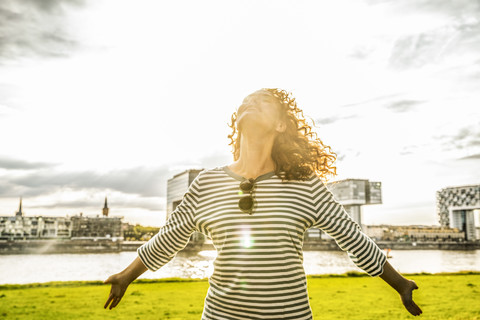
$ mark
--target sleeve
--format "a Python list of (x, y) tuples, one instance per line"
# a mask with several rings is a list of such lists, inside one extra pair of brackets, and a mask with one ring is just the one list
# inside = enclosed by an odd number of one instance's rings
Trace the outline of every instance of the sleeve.
[(342, 250), (347, 252), (348, 256), (356, 266), (363, 270), (372, 277), (378, 276), (383, 273), (383, 267), (386, 261), (386, 256), (373, 240), (363, 233), (358, 223), (352, 220), (342, 205), (335, 200), (332, 194), (318, 176), (312, 196), (315, 220), (311, 226), (312, 227), (321, 229), (334, 239), (338, 245)]
[(188, 188), (187, 192), (185, 193), (181, 202), (171, 214), (165, 225), (161, 227), (158, 233), (137, 249), (137, 254), (146, 267), (152, 271), (156, 271), (175, 257), (178, 251), (182, 250), (188, 244), (190, 237), (196, 229), (194, 218), (198, 200), (199, 184), (199, 179), (200, 174), (194, 180)]

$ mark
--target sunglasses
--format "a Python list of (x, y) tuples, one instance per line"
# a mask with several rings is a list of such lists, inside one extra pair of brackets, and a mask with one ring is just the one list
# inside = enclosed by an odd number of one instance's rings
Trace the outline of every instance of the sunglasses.
[(250, 194), (240, 198), (238, 205), (241, 211), (249, 214), (252, 215), (253, 213), (254, 202), (253, 193), (254, 182), (255, 182), (253, 178), (250, 179), (246, 180), (245, 180), (240, 183), (240, 189), (243, 190), (239, 193), (241, 194), (249, 192), (248, 193)]

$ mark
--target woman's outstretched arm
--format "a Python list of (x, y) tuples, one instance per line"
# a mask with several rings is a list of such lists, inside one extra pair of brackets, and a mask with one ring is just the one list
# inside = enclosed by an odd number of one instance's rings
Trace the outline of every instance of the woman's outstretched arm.
[(129, 266), (119, 273), (113, 275), (103, 282), (106, 284), (111, 284), (111, 290), (107, 300), (104, 306), (105, 309), (110, 305), (109, 309), (116, 307), (122, 298), (129, 284), (139, 277), (143, 273), (148, 270), (139, 257), (136, 258)]
[(156, 271), (175, 257), (176, 253), (184, 248), (187, 244), (191, 236), (196, 229), (194, 217), (197, 204), (199, 185), (199, 179), (202, 174), (202, 171), (190, 185), (181, 202), (171, 214), (165, 225), (161, 227), (158, 233), (137, 249), (137, 257), (126, 269), (119, 273), (110, 276), (104, 283), (112, 285), (110, 294), (104, 306), (105, 309), (110, 305), (110, 309), (116, 307), (122, 298), (128, 286), (132, 282), (147, 270)]
[(394, 269), (388, 261), (386, 261), (383, 268), (383, 273), (379, 276), (400, 294), (401, 300), (405, 307), (412, 315), (416, 316), (422, 314), (422, 310), (416, 305), (412, 298), (412, 291), (419, 288), (413, 280), (409, 280), (405, 278)]
[(406, 279), (397, 272), (389, 263), (386, 256), (373, 240), (363, 233), (359, 224), (352, 220), (341, 204), (337, 202), (330, 191), (321, 180), (318, 176), (313, 186), (312, 198), (313, 212), (315, 220), (311, 227), (319, 228), (332, 237), (343, 251), (347, 251), (350, 259), (360, 268), (367, 272), (370, 276), (374, 277), (379, 276), (398, 292), (406, 309), (413, 315), (420, 315), (423, 311), (412, 301), (412, 290), (419, 288), (414, 281)]

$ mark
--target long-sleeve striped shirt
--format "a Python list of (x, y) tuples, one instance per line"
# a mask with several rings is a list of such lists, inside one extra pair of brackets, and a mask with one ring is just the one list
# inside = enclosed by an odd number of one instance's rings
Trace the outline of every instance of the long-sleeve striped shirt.
[(312, 174), (308, 180), (283, 181), (273, 172), (256, 177), (253, 192), (255, 203), (252, 215), (242, 212), (237, 205), (242, 195), (239, 186), (244, 179), (225, 166), (202, 171), (190, 185), (181, 202), (173, 212), (167, 222), (154, 237), (138, 249), (138, 256), (149, 270), (156, 271), (169, 261), (186, 246), (192, 233), (197, 230), (211, 239), (218, 253), (214, 263), (214, 271), (209, 280), (209, 288), (205, 299), (202, 320), (247, 319), (313, 319), (308, 297), (302, 250), (304, 234), (309, 227), (320, 228), (333, 238), (339, 246), (357, 266), (373, 277), (382, 274), (386, 256), (376, 244), (362, 232), (360, 226), (352, 220), (318, 176)]

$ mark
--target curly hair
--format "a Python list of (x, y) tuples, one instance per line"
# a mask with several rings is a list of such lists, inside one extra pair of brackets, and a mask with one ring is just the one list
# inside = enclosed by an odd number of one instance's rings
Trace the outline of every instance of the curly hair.
[[(314, 173), (326, 182), (329, 176), (336, 176), (336, 167), (332, 165), (336, 160), (337, 153), (332, 152), (330, 147), (323, 144), (306, 120), (301, 109), (299, 109), (295, 100), (289, 92), (276, 88), (263, 88), (262, 90), (268, 91), (271, 95), (277, 99), (281, 109), (281, 116), (286, 124), (286, 131), (277, 134), (274, 141), (271, 154), (273, 160), (275, 164), (275, 172), (283, 181), (288, 180), (306, 180)], [(234, 112), (231, 117), (231, 123), (228, 124), (233, 132), (228, 136), (235, 162), (240, 157), (241, 134), (237, 128), (237, 113)], [(314, 127), (315, 125), (314, 120), (310, 118)]]

